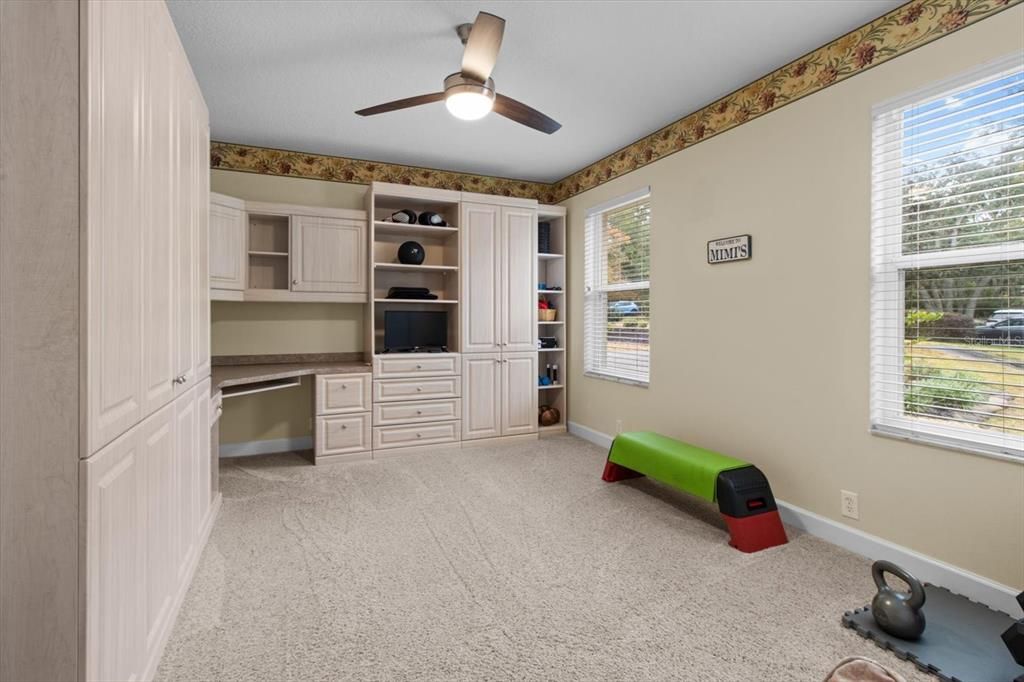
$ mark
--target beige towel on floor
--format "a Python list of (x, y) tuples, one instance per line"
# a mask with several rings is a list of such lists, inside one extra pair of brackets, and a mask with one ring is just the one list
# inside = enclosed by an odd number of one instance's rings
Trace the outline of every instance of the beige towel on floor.
[(886, 668), (878, 662), (862, 657), (848, 657), (840, 662), (829, 674), (825, 679), (825, 682), (906, 682), (904, 678), (899, 674)]

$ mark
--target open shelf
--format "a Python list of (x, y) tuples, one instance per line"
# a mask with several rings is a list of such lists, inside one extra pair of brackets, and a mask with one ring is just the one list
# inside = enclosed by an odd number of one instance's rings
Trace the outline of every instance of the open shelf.
[(564, 293), (564, 289), (558, 289), (554, 290), (550, 289), (538, 289), (538, 294), (550, 294), (559, 295)]
[(458, 228), (450, 226), (443, 227), (427, 226), (416, 224), (408, 224), (383, 221), (374, 221), (375, 231), (380, 234), (416, 237), (439, 238), (446, 238), (458, 233)]
[(549, 260), (562, 259), (565, 257), (564, 254), (544, 253), (538, 253), (537, 256), (539, 260)]
[(561, 352), (565, 350), (562, 348), (547, 348), (545, 349), (538, 349), (538, 352), (544, 353), (545, 352)]
[(440, 305), (457, 304), (459, 300), (449, 299), (426, 300), (420, 299), (401, 299), (379, 298), (375, 298), (374, 302), (378, 304), (391, 304), (395, 303), (402, 304), (415, 304)]
[(563, 325), (565, 321), (538, 321), (538, 325)]
[(412, 272), (458, 272), (458, 266), (450, 265), (441, 265), (423, 264), (419, 265), (396, 263), (375, 263), (374, 267), (379, 270), (401, 271)]
[(552, 384), (550, 385), (542, 386), (538, 386), (538, 390), (552, 390), (564, 388), (564, 384)]
[(258, 251), (250, 250), (247, 255), (254, 256), (279, 257), (288, 257), (290, 253), (286, 252), (266, 251)]

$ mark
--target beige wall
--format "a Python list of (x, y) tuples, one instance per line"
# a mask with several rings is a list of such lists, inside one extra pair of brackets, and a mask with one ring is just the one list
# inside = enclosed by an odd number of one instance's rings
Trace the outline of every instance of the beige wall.
[[(583, 221), (586, 208), (646, 185), (652, 186), (652, 380), (648, 390), (582, 376), (582, 315), (572, 315), (570, 420), (611, 435), (619, 418), (626, 430), (652, 429), (750, 460), (766, 470), (778, 498), (1019, 589), (1024, 588), (1024, 465), (869, 435), (869, 267), (871, 108), (875, 104), (1024, 48), (1024, 9), (1022, 5), (724, 134), (568, 200), (571, 241), (569, 296), (574, 310), (582, 310)], [(751, 262), (708, 267), (705, 261), (705, 241), (751, 232), (755, 254)], [(839, 513), (840, 488), (859, 493), (860, 521), (844, 520)]]
[[(213, 355), (285, 354), (294, 353), (356, 352), (363, 349), (363, 322), (364, 306), (360, 304), (300, 303), (213, 302), (211, 308), (211, 342)], [(306, 379), (301, 387), (231, 398), (224, 401), (224, 412), (220, 424), (220, 440), (222, 444), (305, 436), (311, 435), (312, 397), (312, 380)], [(361, 185), (262, 175), (213, 169), (211, 173), (211, 190), (247, 200), (277, 202), (316, 206), (362, 209), (367, 186)]]

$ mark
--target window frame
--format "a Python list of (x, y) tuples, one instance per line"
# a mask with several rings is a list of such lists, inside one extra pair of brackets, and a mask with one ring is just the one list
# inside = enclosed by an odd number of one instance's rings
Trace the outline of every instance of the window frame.
[[(992, 435), (957, 427), (928, 423), (907, 415), (903, 408), (905, 387), (902, 381), (885, 388), (886, 377), (902, 376), (905, 359), (905, 280), (907, 272), (941, 266), (947, 268), (1024, 260), (1024, 240), (972, 247), (903, 254), (902, 196), (900, 183), (878, 178), (888, 176), (903, 163), (902, 154), (879, 164), (882, 151), (877, 143), (878, 128), (898, 124), (900, 147), (905, 139), (902, 117), (907, 107), (969, 89), (982, 81), (1024, 68), (1024, 51), (984, 64), (926, 87), (876, 105), (871, 112), (871, 181), (872, 213), (871, 230), (870, 359), (870, 433), (1024, 464), (1024, 448), (1009, 447), (1003, 434)], [(883, 305), (875, 305), (883, 296), (880, 291), (891, 292)], [(887, 405), (881, 394), (887, 392), (892, 395)], [(899, 315), (894, 321), (888, 315)]]
[[(603, 242), (603, 222), (599, 218), (610, 211), (646, 198), (650, 202), (652, 193), (649, 185), (588, 208), (585, 213), (584, 233), (583, 340), (583, 358), (584, 376), (646, 388), (650, 386), (651, 338), (651, 308), (650, 293), (652, 274), (649, 260), (648, 280), (616, 284), (604, 284), (603, 261), (600, 250), (596, 255), (591, 253), (591, 249), (601, 249)], [(586, 338), (587, 332), (594, 324), (607, 329), (608, 304), (607, 299), (609, 292), (643, 290), (648, 291), (648, 316), (647, 376), (643, 379), (618, 374), (611, 370), (606, 362), (607, 340), (600, 346), (598, 359), (593, 357), (591, 347)], [(596, 312), (591, 310), (592, 306), (588, 304), (595, 298), (604, 298), (603, 304), (595, 306)], [(652, 231), (648, 225), (647, 243), (648, 255), (650, 259)], [(599, 314), (596, 321), (589, 318), (589, 314)]]

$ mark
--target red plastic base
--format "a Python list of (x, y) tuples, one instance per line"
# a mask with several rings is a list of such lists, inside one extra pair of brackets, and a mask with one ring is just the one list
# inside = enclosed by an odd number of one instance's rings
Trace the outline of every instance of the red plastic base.
[(601, 480), (608, 482), (614, 482), (643, 476), (644, 475), (626, 467), (607, 461)]
[(731, 538), (729, 544), (742, 552), (751, 553), (787, 543), (788, 539), (777, 511), (772, 511), (761, 514), (739, 518), (722, 514), (730, 532)]

